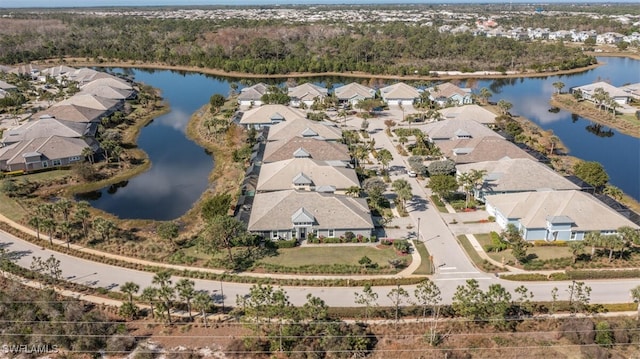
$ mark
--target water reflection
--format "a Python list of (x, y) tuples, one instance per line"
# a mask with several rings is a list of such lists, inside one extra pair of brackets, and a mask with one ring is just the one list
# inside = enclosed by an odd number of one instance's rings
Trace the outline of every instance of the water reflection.
[(599, 137), (613, 137), (614, 135), (614, 131), (597, 123), (592, 123), (590, 124), (585, 127), (588, 132), (593, 134)]

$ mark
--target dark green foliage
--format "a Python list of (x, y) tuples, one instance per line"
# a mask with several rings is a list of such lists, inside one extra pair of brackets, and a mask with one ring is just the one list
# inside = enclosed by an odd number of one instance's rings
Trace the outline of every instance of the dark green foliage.
[(600, 163), (593, 161), (582, 161), (577, 163), (574, 167), (574, 174), (581, 179), (595, 187), (597, 189), (601, 188), (609, 181), (609, 177), (602, 165)]
[(605, 321), (601, 321), (596, 324), (595, 328), (596, 332), (595, 339), (595, 343), (603, 347), (611, 347), (614, 343), (613, 333), (612, 332), (609, 323)]
[(210, 97), (210, 102), (211, 110), (209, 110), (213, 113), (217, 113), (219, 110), (224, 104), (226, 100), (224, 96), (220, 94), (215, 94)]
[(407, 240), (395, 240), (393, 243), (395, 249), (400, 252), (403, 253), (409, 253), (411, 246)]
[(201, 214), (203, 220), (207, 221), (217, 216), (226, 215), (229, 210), (231, 202), (231, 195), (227, 193), (222, 194), (217, 194), (203, 202)]
[(297, 240), (293, 239), (294, 240), (281, 240), (275, 241), (273, 242), (277, 248), (293, 248), (297, 246)]
[(158, 235), (163, 239), (168, 240), (172, 240), (178, 237), (179, 231), (179, 225), (174, 222), (161, 222), (156, 229)]
[(454, 174), (456, 170), (454, 161), (449, 160), (445, 160), (441, 161), (435, 161), (429, 164), (428, 168), (427, 168), (430, 176), (441, 175), (449, 175)]
[(430, 177), (428, 187), (441, 198), (446, 198), (454, 191), (458, 188), (458, 184), (454, 176), (446, 175), (434, 175)]
[[(47, 345), (52, 349), (54, 345), (61, 349), (77, 351), (96, 352), (105, 347), (108, 341), (113, 335), (118, 334), (131, 339), (122, 329), (118, 323), (112, 322), (104, 315), (81, 302), (68, 298), (61, 299), (51, 290), (35, 290), (18, 284), (14, 284), (0, 277), (0, 284), (4, 288), (0, 293), (0, 311), (2, 318), (0, 325), (0, 335), (0, 340), (4, 344), (12, 345), (43, 346)], [(130, 349), (132, 345), (126, 345), (125, 349)]]

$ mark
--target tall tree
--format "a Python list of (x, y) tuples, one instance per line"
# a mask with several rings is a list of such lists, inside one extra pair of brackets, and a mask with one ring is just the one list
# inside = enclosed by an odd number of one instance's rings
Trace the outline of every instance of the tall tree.
[(209, 100), (210, 105), (211, 113), (216, 114), (219, 112), (220, 108), (224, 105), (225, 101), (226, 100), (224, 96), (220, 94), (215, 94), (210, 97), (210, 102)]
[(191, 309), (191, 301), (196, 294), (195, 289), (195, 282), (186, 278), (182, 278), (176, 283), (175, 288), (181, 300), (182, 300), (186, 303), (190, 320), (193, 320)]
[(145, 287), (140, 295), (140, 299), (148, 303), (149, 303), (150, 309), (151, 314), (153, 319), (155, 317), (155, 313), (154, 306), (157, 300), (158, 296), (158, 289), (154, 287)]
[(229, 260), (229, 264), (235, 266), (232, 250), (233, 246), (238, 242), (242, 242), (246, 239), (247, 235), (246, 229), (244, 223), (233, 217), (227, 216), (217, 216), (207, 221), (206, 227), (203, 234), (208, 242), (216, 248), (226, 248)]
[(440, 312), (440, 304), (442, 300), (441, 296), (441, 292), (438, 286), (432, 281), (427, 278), (422, 282), (417, 285), (414, 291), (414, 296), (417, 301), (417, 304), (422, 307), (422, 314), (423, 320), (426, 320), (426, 314), (428, 309), (430, 308), (432, 316), (428, 335), (429, 343), (432, 345), (436, 345), (438, 336), (437, 331), (438, 319)]
[(392, 303), (395, 311), (395, 320), (397, 324), (399, 320), (399, 315), (400, 307), (403, 303), (409, 299), (409, 295), (407, 291), (398, 284), (397, 287), (392, 289), (388, 292), (387, 296)]
[(85, 201), (82, 201), (77, 203), (76, 207), (76, 211), (74, 213), (74, 219), (81, 223), (83, 235), (85, 239), (88, 237), (89, 223), (90, 213), (88, 209), (89, 207), (89, 203)]
[(371, 308), (377, 306), (378, 293), (374, 292), (370, 284), (366, 283), (361, 293), (355, 292), (355, 303), (361, 305), (365, 306), (365, 322), (368, 322), (371, 312)]
[(560, 94), (562, 89), (566, 86), (565, 85), (563, 82), (559, 81), (557, 81), (552, 84), (555, 89), (557, 90), (557, 94)]
[(130, 281), (126, 282), (120, 286), (120, 291), (124, 293), (128, 296), (129, 303), (133, 305), (133, 295), (139, 291), (140, 287), (137, 283)]
[(166, 311), (166, 319), (169, 324), (171, 323), (171, 310), (175, 293), (175, 288), (172, 286), (171, 275), (168, 271), (161, 271), (156, 273), (152, 280), (152, 284), (157, 285), (157, 295), (160, 300), (159, 307), (160, 312)]
[(480, 98), (482, 98), (484, 104), (488, 104), (489, 100), (489, 98), (493, 95), (489, 89), (485, 87), (484, 87), (480, 89), (480, 93), (479, 94)]
[(598, 190), (602, 189), (607, 182), (609, 181), (609, 177), (604, 168), (599, 162), (591, 161), (580, 161), (575, 165), (573, 169), (576, 176), (593, 186)]
[(458, 183), (454, 176), (446, 175), (433, 175), (435, 176), (430, 176), (428, 185), (426, 186), (428, 187), (441, 198), (445, 199), (453, 192), (458, 188)]
[(193, 299), (193, 303), (194, 309), (201, 312), (201, 313), (205, 327), (206, 328), (208, 324), (207, 319), (207, 312), (210, 308), (212, 304), (212, 299), (208, 292), (204, 291), (198, 291), (195, 295)]
[(409, 182), (405, 179), (397, 179), (392, 183), (392, 187), (396, 193), (398, 198), (401, 202), (404, 209), (406, 209), (406, 201), (410, 200), (413, 197), (412, 188)]
[(640, 322), (640, 285), (639, 285), (630, 290), (630, 294), (634, 302), (637, 303), (637, 320), (639, 320)]

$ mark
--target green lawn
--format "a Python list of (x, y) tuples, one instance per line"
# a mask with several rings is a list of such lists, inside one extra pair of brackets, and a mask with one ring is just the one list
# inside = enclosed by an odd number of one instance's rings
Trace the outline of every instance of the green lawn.
[[(527, 253), (531, 255), (535, 255), (537, 260), (545, 260), (572, 257), (571, 251), (568, 247), (554, 246), (541, 246), (537, 247), (533, 246), (527, 248)], [(488, 252), (487, 254), (493, 259), (501, 263), (504, 257), (505, 264), (510, 261), (515, 263), (515, 259), (511, 253), (510, 249), (499, 252)], [(489, 234), (473, 234), (484, 249), (486, 245), (491, 243)]]
[(413, 241), (414, 245), (417, 249), (421, 257), (421, 263), (420, 265), (413, 274), (418, 275), (429, 275), (433, 273), (432, 269), (433, 269), (430, 257), (426, 247), (423, 242)]
[(388, 260), (398, 258), (404, 259), (409, 266), (412, 257), (408, 255), (402, 256), (397, 255), (395, 250), (390, 246), (387, 248), (381, 249), (371, 246), (328, 246), (326, 247), (303, 247), (279, 249), (277, 256), (264, 258), (260, 260), (260, 262), (279, 265), (289, 267), (297, 267), (305, 265), (329, 265), (336, 264), (359, 265), (358, 262), (363, 256), (369, 257), (373, 263), (377, 263), (382, 267), (389, 267)]
[(470, 258), (474, 263), (476, 267), (487, 272), (497, 272), (501, 271), (501, 269), (493, 265), (486, 260), (482, 259), (478, 253), (475, 249), (471, 244), (465, 234), (457, 236), (458, 240)]

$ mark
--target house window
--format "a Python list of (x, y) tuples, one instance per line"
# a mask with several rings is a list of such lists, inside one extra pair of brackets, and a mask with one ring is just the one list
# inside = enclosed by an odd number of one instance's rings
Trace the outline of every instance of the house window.
[(271, 231), (271, 238), (273, 239), (277, 239), (279, 238), (278, 233), (277, 231)]
[(328, 237), (331, 238), (335, 237), (335, 229), (329, 229), (328, 232)]
[(576, 240), (577, 238), (577, 232), (571, 232), (571, 235), (570, 240)]
[(42, 167), (45, 168), (47, 168), (49, 164), (48, 161), (43, 161), (42, 163)]
[(55, 166), (59, 166), (61, 165), (61, 161), (60, 159), (56, 159), (52, 161), (52, 165)]
[(71, 162), (75, 161), (79, 161), (80, 159), (80, 157), (78, 156), (72, 156), (74, 157), (70, 157), (69, 160)]

